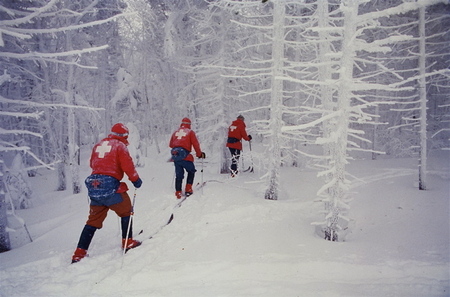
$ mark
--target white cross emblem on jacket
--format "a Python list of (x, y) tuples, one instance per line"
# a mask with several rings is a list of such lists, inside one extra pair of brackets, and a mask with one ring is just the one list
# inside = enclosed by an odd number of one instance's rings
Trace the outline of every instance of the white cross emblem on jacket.
[(180, 139), (187, 135), (187, 133), (183, 130), (181, 129), (175, 133), (175, 136), (178, 138), (176, 139)]
[(103, 141), (105, 142), (102, 142), (101, 146), (97, 146), (96, 151), (98, 154), (99, 152), (99, 158), (104, 158), (105, 154), (109, 152), (110, 152), (112, 147), (108, 144), (108, 141)]

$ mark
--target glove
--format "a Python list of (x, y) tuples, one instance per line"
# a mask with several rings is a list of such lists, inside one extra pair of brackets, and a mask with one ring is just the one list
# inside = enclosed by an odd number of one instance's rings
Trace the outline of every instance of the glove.
[(141, 178), (138, 178), (136, 181), (132, 182), (135, 188), (140, 188), (142, 184), (142, 182)]
[(252, 136), (250, 135), (248, 135), (249, 141), (252, 140)]
[(206, 154), (203, 152), (201, 152), (201, 154), (196, 156), (199, 158), (204, 158), (202, 159), (206, 158)]

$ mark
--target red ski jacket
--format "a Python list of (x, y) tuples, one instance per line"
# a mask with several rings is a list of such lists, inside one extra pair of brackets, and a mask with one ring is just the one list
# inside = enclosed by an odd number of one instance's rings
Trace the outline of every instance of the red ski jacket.
[[(195, 151), (198, 158), (201, 157), (201, 153), (202, 153), (199, 142), (194, 131), (190, 129), (190, 125), (186, 124), (181, 124), (179, 129), (174, 132), (171, 137), (169, 145), (170, 148), (181, 147), (185, 149), (191, 153), (193, 147)], [(188, 154), (184, 160), (193, 162), (194, 158), (192, 154)]]
[[(243, 140), (249, 141), (250, 139), (247, 134), (246, 130), (246, 126), (244, 121), (240, 119), (236, 119), (236, 120), (232, 122), (228, 129), (228, 136), (227, 147), (242, 150), (242, 144), (241, 139), (245, 139)], [(236, 141), (234, 142), (229, 142), (231, 141)]]
[[(126, 146), (127, 140), (121, 137), (110, 134), (108, 137), (102, 140), (94, 146), (91, 154), (90, 165), (92, 169), (92, 174), (99, 174), (111, 176), (121, 181), (125, 173), (131, 182), (135, 182), (140, 178), (137, 172), (133, 161)], [(128, 189), (125, 183), (122, 182), (117, 193), (126, 192)]]

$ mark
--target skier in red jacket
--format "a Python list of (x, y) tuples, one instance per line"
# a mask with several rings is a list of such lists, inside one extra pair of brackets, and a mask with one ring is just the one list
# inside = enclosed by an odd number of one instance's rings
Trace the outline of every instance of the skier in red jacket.
[(185, 195), (188, 196), (194, 193), (192, 187), (196, 170), (194, 163), (194, 158), (191, 153), (193, 147), (198, 158), (205, 158), (205, 153), (201, 151), (200, 145), (195, 133), (191, 128), (191, 122), (189, 118), (183, 118), (180, 127), (172, 134), (169, 145), (172, 155), (172, 161), (174, 161), (175, 171), (176, 176), (175, 179), (175, 195), (178, 200), (182, 197), (182, 185), (184, 177), (184, 171), (187, 171), (187, 176), (185, 190)]
[(231, 172), (231, 176), (234, 177), (238, 174), (238, 164), (242, 148), (242, 144), (241, 140), (251, 141), (252, 137), (251, 135), (247, 135), (245, 121), (244, 123), (245, 118), (241, 115), (239, 115), (236, 120), (232, 122), (228, 129), (228, 137), (226, 146), (229, 148), (232, 157)]
[(113, 210), (121, 218), (122, 240), (122, 247), (126, 250), (139, 246), (140, 242), (132, 239), (132, 224), (131, 220), (132, 208), (132, 204), (129, 195), (127, 194), (128, 188), (126, 183), (120, 182), (124, 176), (125, 173), (136, 188), (141, 187), (142, 182), (135, 168), (135, 166), (127, 148), (128, 128), (120, 122), (113, 126), (109, 135), (94, 146), (91, 154), (90, 165), (92, 169), (92, 173), (85, 181), (90, 199), (90, 210), (87, 222), (82, 232), (76, 249), (72, 258), (72, 263), (76, 263), (86, 256), (90, 244), (96, 230), (102, 228), (103, 222), (107, 215), (109, 209)]

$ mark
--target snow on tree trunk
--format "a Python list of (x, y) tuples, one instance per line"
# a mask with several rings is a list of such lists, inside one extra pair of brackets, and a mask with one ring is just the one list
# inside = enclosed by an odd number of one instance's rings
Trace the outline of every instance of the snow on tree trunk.
[(64, 163), (61, 162), (56, 165), (57, 166), (57, 170), (58, 182), (57, 191), (65, 191), (67, 188), (67, 182), (65, 168)]
[(4, 171), (3, 154), (0, 154), (0, 253), (10, 250), (10, 245), (9, 236), (7, 230), (7, 206), (5, 193), (4, 178)]
[[(230, 173), (230, 168), (231, 164), (229, 150), (226, 146), (226, 140), (222, 141), (219, 143), (223, 144), (223, 148), (221, 150), (221, 159), (220, 172), (221, 174), (225, 174)], [(227, 132), (225, 129), (224, 133), (225, 136)]]
[(330, 150), (328, 174), (330, 179), (322, 189), (328, 197), (324, 199), (326, 215), (325, 219), (326, 223), (324, 232), (326, 240), (335, 241), (340, 241), (340, 231), (346, 228), (345, 224), (347, 223), (346, 214), (349, 208), (347, 201), (349, 200), (348, 193), (348, 181), (346, 177), (347, 152), (349, 121), (352, 93), (353, 65), (356, 54), (352, 46), (352, 42), (356, 32), (356, 25), (355, 21), (357, 17), (358, 9), (357, 1), (350, 0), (343, 2), (344, 26), (342, 45), (342, 57), (340, 63), (340, 68), (337, 101), (337, 109), (340, 113), (336, 121), (334, 129), (329, 136)]
[(419, 10), (419, 71), (420, 75), (419, 80), (419, 89), (420, 111), (420, 146), (419, 169), (419, 190), (426, 190), (426, 178), (427, 156), (427, 105), (426, 82), (426, 53), (425, 16), (426, 7), (420, 7)]
[[(79, 168), (77, 158), (78, 146), (75, 139), (76, 127), (75, 112), (73, 108), (69, 108), (68, 113), (68, 146), (68, 165), (70, 169), (71, 176), (72, 182), (72, 188), (73, 194), (77, 194), (81, 192), (81, 187), (79, 179)], [(72, 104), (77, 105), (74, 99), (75, 95), (74, 93), (75, 83), (74, 74), (75, 70), (73, 65), (69, 65), (68, 68), (69, 68), (67, 82), (67, 92), (65, 98), (68, 105)], [(72, 41), (72, 33), (68, 31), (66, 38), (66, 43), (67, 47), (66, 50), (73, 50)], [(69, 58), (69, 60), (76, 60), (73, 58)]]
[(281, 166), (281, 140), (282, 116), (283, 82), (284, 47), (284, 32), (285, 10), (285, 5), (283, 1), (273, 2), (273, 24), (272, 57), (272, 66), (271, 95), (269, 127), (270, 134), (269, 141), (269, 152), (271, 156), (269, 164), (269, 184), (265, 194), (265, 199), (274, 200), (278, 200), (279, 180), (279, 170)]
[[(321, 40), (319, 47), (319, 59), (322, 65), (318, 67), (319, 81), (323, 83), (320, 86), (320, 96), (322, 99), (322, 103), (325, 113), (332, 112), (336, 107), (333, 101), (331, 87), (326, 82), (331, 80), (332, 69), (330, 69), (330, 59), (329, 55), (330, 51), (329, 33), (325, 30), (319, 30), (319, 40)], [(318, 1), (317, 14), (318, 12), (318, 28), (328, 28), (328, 0), (326, 1)], [(323, 122), (323, 138), (329, 138), (335, 124), (334, 118)], [(324, 155), (326, 156), (330, 156), (330, 146), (328, 142), (323, 145)], [(325, 162), (329, 162), (329, 158), (327, 158)]]
[[(319, 37), (322, 42), (319, 45), (319, 59), (322, 65), (318, 68), (319, 74), (319, 80), (324, 83), (320, 85), (320, 91), (324, 112), (327, 113), (333, 112), (337, 108), (332, 97), (332, 89), (324, 82), (331, 80), (331, 75), (332, 71), (328, 65), (330, 65), (330, 59), (328, 54), (330, 53), (330, 44), (327, 39), (329, 33), (325, 30), (319, 30)], [(334, 162), (336, 147), (336, 143), (327, 140), (323, 145), (325, 167), (329, 169), (329, 173), (324, 175), (326, 184), (331, 184), (335, 177), (332, 170), (335, 165)], [(318, 14), (318, 28), (324, 28), (328, 27), (328, 1), (319, 1), (317, 10)], [(331, 139), (334, 130), (337, 124), (336, 118), (331, 118), (331, 119), (324, 121), (322, 131), (324, 139)], [(326, 190), (327, 199), (324, 200), (324, 207), (327, 214), (333, 213), (333, 206), (332, 199), (329, 199), (336, 190), (332, 188)], [(331, 232), (329, 231), (323, 231), (319, 231), (326, 234)]]

